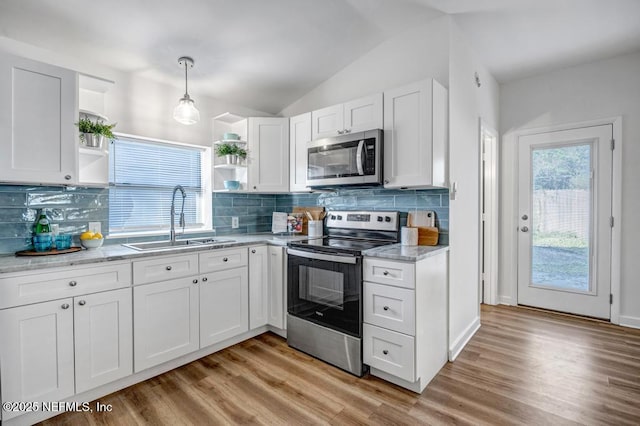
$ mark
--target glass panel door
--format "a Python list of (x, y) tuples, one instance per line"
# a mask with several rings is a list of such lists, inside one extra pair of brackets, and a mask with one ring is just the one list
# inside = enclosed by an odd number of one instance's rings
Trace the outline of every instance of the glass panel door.
[(517, 300), (519, 304), (601, 318), (610, 318), (611, 260), (611, 228), (610, 224), (612, 192), (611, 186), (612, 166), (612, 152), (610, 148), (612, 125), (597, 126), (527, 135), (518, 137), (518, 267)]
[(531, 283), (536, 286), (556, 288), (584, 292), (591, 292), (590, 250), (593, 196), (591, 181), (592, 159), (592, 144), (581, 144), (552, 147), (533, 148), (531, 163), (532, 183), (531, 218), (532, 222)]

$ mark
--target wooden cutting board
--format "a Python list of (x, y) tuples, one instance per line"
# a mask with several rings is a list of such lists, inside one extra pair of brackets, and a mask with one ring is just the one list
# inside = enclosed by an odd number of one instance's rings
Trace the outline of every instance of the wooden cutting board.
[(321, 214), (325, 211), (325, 207), (315, 206), (298, 206), (293, 208), (293, 213), (302, 213), (304, 214), (303, 219), (303, 223), (302, 234), (307, 236), (308, 232), (308, 217), (304, 213), (309, 211), (314, 218), (319, 218)]
[(435, 227), (435, 212), (426, 210), (422, 211), (419, 210), (408, 214), (407, 226), (412, 227), (416, 227), (418, 230), (418, 245), (423, 245), (432, 246), (438, 244), (439, 235), (439, 231), (437, 227)]

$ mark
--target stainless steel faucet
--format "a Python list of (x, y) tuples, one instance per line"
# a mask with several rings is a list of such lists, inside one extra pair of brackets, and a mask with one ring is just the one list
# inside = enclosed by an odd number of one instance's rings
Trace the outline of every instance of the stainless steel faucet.
[(186, 193), (184, 189), (181, 185), (176, 185), (173, 190), (171, 208), (171, 219), (170, 236), (170, 240), (173, 244), (176, 240), (175, 223), (174, 225), (175, 217), (175, 196), (178, 189), (182, 195), (182, 200), (181, 211), (179, 221), (179, 225), (184, 229), (185, 225), (184, 212), (184, 206), (186, 197)]

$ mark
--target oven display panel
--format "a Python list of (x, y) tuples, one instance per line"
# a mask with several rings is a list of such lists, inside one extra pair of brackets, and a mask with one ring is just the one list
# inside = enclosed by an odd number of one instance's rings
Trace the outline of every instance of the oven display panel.
[(347, 217), (347, 221), (352, 222), (369, 222), (372, 215), (368, 214), (348, 214)]

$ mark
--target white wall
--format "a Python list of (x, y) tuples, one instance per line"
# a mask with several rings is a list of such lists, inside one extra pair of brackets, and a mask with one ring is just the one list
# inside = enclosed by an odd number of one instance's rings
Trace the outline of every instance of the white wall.
[(306, 112), (400, 86), (429, 77), (433, 78), (448, 88), (448, 38), (450, 18), (445, 16), (410, 29), (382, 43), (306, 94), (300, 99), (283, 109), (280, 114), (284, 116), (291, 116)]
[(228, 111), (243, 115), (262, 116), (269, 116), (269, 114), (199, 95), (196, 87), (190, 86), (190, 95), (194, 98), (201, 117), (200, 123), (190, 126), (183, 125), (172, 119), (173, 109), (184, 92), (184, 77), (176, 65), (176, 87), (162, 84), (95, 63), (88, 62), (82, 58), (65, 55), (4, 37), (0, 37), (0, 50), (39, 61), (48, 63), (116, 82), (105, 96), (105, 113), (111, 122), (118, 122), (115, 131), (160, 139), (203, 145), (212, 143), (212, 117)]
[[(509, 173), (514, 160), (515, 146), (508, 146), (512, 134), (521, 129), (550, 126), (617, 116), (623, 116), (622, 141), (618, 146), (622, 151), (622, 217), (615, 222), (622, 228), (621, 290), (620, 323), (640, 327), (640, 293), (638, 259), (640, 255), (640, 247), (637, 242), (640, 231), (640, 221), (635, 219), (640, 209), (640, 192), (637, 187), (640, 180), (640, 92), (640, 52), (593, 63), (561, 70), (505, 84), (501, 89), (501, 131), (503, 135), (503, 168)], [(516, 294), (512, 294), (513, 258), (511, 254), (515, 251), (507, 228), (501, 238), (502, 253), (500, 258), (501, 270), (499, 290), (503, 302), (515, 304)], [(509, 214), (508, 205), (513, 203), (513, 190), (505, 181), (502, 197), (504, 214)]]
[[(449, 100), (450, 137), (449, 146), (450, 183), (457, 182), (457, 191), (455, 199), (450, 201), (449, 307), (450, 305), (449, 324), (450, 359), (454, 359), (480, 325), (479, 298), (479, 258), (480, 230), (479, 225), (480, 167), (479, 117), (491, 127), (498, 128), (499, 108), (499, 86), (495, 80), (481, 63), (455, 22), (452, 22), (450, 39)], [(477, 87), (474, 76), (476, 71), (479, 75), (482, 87)]]

